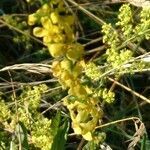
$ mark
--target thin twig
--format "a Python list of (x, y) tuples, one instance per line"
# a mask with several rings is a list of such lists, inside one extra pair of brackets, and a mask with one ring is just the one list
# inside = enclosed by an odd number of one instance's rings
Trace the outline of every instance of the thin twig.
[(77, 150), (82, 150), (82, 147), (85, 141), (84, 138), (82, 138), (78, 146)]
[[(123, 119), (122, 119), (110, 122), (96, 127), (95, 129), (98, 129), (106, 127), (114, 124), (127, 121), (131, 120), (141, 120), (137, 117), (131, 117)], [(140, 122), (141, 122), (142, 121), (140, 121)]]
[(109, 77), (108, 78), (109, 80), (116, 83), (116, 85), (118, 85), (131, 93), (143, 100), (150, 104), (150, 99), (147, 98), (140, 94), (136, 92), (124, 85), (113, 79)]

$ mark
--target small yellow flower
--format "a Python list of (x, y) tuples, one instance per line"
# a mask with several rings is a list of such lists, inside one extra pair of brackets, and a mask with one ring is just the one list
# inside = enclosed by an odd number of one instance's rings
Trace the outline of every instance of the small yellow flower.
[(72, 63), (69, 59), (65, 58), (67, 59), (62, 60), (60, 64), (61, 64), (61, 68), (70, 72), (73, 70), (71, 68), (73, 64)]
[(82, 45), (78, 43), (74, 43), (76, 44), (72, 44), (68, 46), (67, 55), (66, 53), (67, 58), (73, 61), (75, 61), (81, 58), (83, 54), (84, 50)]
[(78, 83), (73, 86), (71, 87), (70, 88), (68, 92), (71, 96), (72, 95), (79, 97), (86, 97), (87, 96), (87, 92), (85, 88), (85, 87)]
[(41, 8), (36, 11), (36, 13), (40, 16), (44, 16), (48, 15), (51, 11), (51, 7), (46, 3), (47, 4), (44, 4)]
[(64, 55), (65, 55), (66, 49), (65, 48), (65, 44), (59, 43), (55, 43), (57, 44), (50, 44), (48, 45), (48, 49), (51, 55), (56, 58), (56, 57), (60, 57)]
[(60, 76), (59, 80), (63, 86), (63, 88), (65, 88), (73, 86), (74, 82), (74, 79), (72, 74), (71, 74), (67, 71), (62, 71)]
[(52, 64), (52, 68), (53, 76), (55, 77), (59, 77), (61, 73), (61, 71), (60, 62), (58, 61), (54, 61)]

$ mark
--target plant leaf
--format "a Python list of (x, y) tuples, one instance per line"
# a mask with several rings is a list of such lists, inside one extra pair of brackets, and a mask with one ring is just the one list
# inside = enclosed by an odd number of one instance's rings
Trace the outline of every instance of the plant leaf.
[(68, 121), (65, 121), (63, 125), (58, 128), (57, 133), (54, 138), (53, 143), (51, 149), (52, 150), (65, 150), (65, 144), (67, 139), (67, 135), (69, 124), (68, 126)]

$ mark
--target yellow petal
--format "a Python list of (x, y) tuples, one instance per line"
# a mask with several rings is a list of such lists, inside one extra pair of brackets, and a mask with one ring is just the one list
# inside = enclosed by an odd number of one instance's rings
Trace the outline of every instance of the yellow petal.
[(47, 17), (42, 17), (41, 19), (41, 23), (43, 27), (49, 31), (53, 30), (52, 29), (52, 24), (51, 20)]
[(42, 37), (46, 35), (47, 35), (47, 31), (44, 29), (40, 27), (35, 27), (33, 30), (33, 35), (37, 37)]
[(90, 141), (93, 139), (92, 136), (91, 132), (87, 132), (86, 134), (82, 135), (85, 140)]
[(78, 111), (78, 113), (76, 117), (76, 121), (79, 122), (84, 122), (88, 116), (88, 112), (84, 111), (86, 110), (80, 110), (82, 111)]
[(50, 15), (50, 17), (52, 21), (53, 24), (58, 24), (59, 22), (59, 16), (56, 12), (52, 12)]
[(81, 134), (82, 132), (82, 131), (78, 124), (76, 123), (72, 123), (72, 127), (75, 133), (77, 134)]

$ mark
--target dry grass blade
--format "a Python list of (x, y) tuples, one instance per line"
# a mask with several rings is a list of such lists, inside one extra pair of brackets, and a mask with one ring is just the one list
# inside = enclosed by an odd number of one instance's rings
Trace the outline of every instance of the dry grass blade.
[[(132, 142), (129, 144), (128, 149), (129, 150), (133, 150), (134, 148), (140, 140), (143, 135), (144, 135), (145, 131), (145, 127), (143, 123), (138, 120), (136, 120), (135, 123), (135, 127), (136, 131), (134, 135), (133, 134)], [(139, 127), (138, 125), (139, 123)]]
[(127, 0), (129, 3), (137, 7), (150, 7), (150, 1), (142, 0)]
[[(50, 79), (42, 81), (30, 82), (25, 83), (19, 82), (12, 82), (12, 83), (14, 86), (15, 87), (23, 86), (30, 85), (37, 85), (47, 83), (57, 82), (57, 80), (55, 79)], [(0, 89), (5, 88), (10, 88), (11, 87), (11, 83), (8, 82), (6, 83), (0, 83)]]
[(30, 63), (26, 63), (22, 64), (16, 64), (11, 66), (7, 66), (1, 69), (0, 68), (0, 72), (11, 70), (26, 70), (26, 71), (39, 74), (44, 73), (50, 73), (51, 72), (51, 68), (50, 70), (51, 66), (50, 65), (38, 63), (32, 63), (34, 64)]

